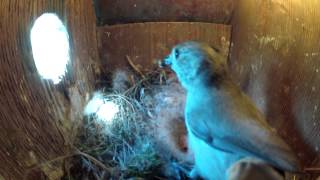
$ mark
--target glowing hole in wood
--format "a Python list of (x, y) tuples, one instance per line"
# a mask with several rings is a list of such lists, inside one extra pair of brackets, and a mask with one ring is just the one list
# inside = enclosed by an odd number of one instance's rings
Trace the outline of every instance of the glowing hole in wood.
[(38, 18), (37, 18), (31, 30), (31, 42), (33, 55), (36, 67), (38, 71), (42, 78), (52, 80), (56, 84), (60, 82), (66, 72), (66, 67), (70, 59), (69, 49), (69, 37), (66, 28), (56, 14), (52, 13), (45, 13)]

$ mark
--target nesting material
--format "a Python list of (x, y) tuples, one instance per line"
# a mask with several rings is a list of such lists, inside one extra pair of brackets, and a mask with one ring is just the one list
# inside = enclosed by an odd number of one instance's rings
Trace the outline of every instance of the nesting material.
[(119, 69), (116, 69), (112, 75), (112, 89), (114, 92), (123, 93), (127, 90), (128, 90), (131, 85), (134, 84), (134, 75), (127, 71)]
[(188, 148), (187, 139), (187, 133), (184, 120), (185, 95), (185, 91), (181, 86), (176, 79), (172, 79), (165, 85), (158, 88), (154, 98), (156, 106), (155, 110), (157, 115), (156, 120), (157, 125), (156, 132), (157, 136), (156, 136), (159, 146), (163, 151), (167, 151), (169, 153), (164, 153), (168, 156), (165, 158), (175, 157), (178, 161), (183, 162), (192, 163), (193, 159), (192, 155)]
[(188, 151), (186, 140), (186, 131), (184, 125), (183, 111), (184, 105), (184, 92), (177, 81), (173, 80), (173, 76), (163, 71), (153, 71), (142, 75), (123, 70), (118, 70), (113, 73), (113, 85), (105, 85), (106, 88), (100, 91), (99, 95), (104, 101), (112, 102), (118, 105), (119, 110), (111, 121), (104, 121), (98, 118), (96, 113), (87, 113), (83, 124), (79, 128), (77, 141), (74, 146), (79, 151), (89, 156), (78, 156), (66, 161), (65, 174), (64, 178), (72, 177), (78, 179), (88, 178), (89, 179), (127, 179), (131, 178), (156, 179), (182, 179), (186, 178), (185, 174), (180, 170), (186, 165), (192, 162), (192, 156)]
[(77, 145), (78, 149), (91, 155), (96, 158), (112, 170), (114, 172), (107, 172), (112, 176), (120, 176), (122, 179), (130, 176), (146, 176), (150, 170), (159, 166), (160, 162), (154, 148), (154, 143), (151, 138), (151, 134), (146, 130), (151, 128), (151, 124), (147, 124), (144, 120), (143, 111), (139, 102), (135, 100), (120, 94), (107, 94), (104, 98), (119, 105), (119, 111), (113, 119), (112, 122), (108, 121), (102, 121), (94, 115), (92, 115), (86, 119), (84, 126), (80, 130), (79, 142)]

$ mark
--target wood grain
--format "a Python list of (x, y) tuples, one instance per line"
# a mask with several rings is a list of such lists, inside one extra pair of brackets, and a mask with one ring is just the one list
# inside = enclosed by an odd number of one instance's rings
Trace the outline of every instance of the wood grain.
[(99, 0), (95, 0), (96, 4), (95, 4), (98, 22), (101, 25), (107, 25), (130, 23), (153, 22), (168, 22), (172, 21), (201, 22), (209, 22), (229, 24), (232, 16), (235, 2), (234, 0), (164, 0)]
[(240, 0), (236, 8), (232, 24), (233, 28), (232, 33), (231, 55), (230, 62), (233, 76), (242, 87), (255, 101), (258, 106), (267, 116), (269, 121), (295, 150), (301, 160), (304, 167), (320, 166), (320, 72), (320, 48), (319, 44), (320, 36), (320, 12), (318, 9), (320, 2), (316, 0), (302, 1), (304, 0), (274, 0), (268, 1)]
[(229, 51), (230, 33), (231, 29), (229, 25), (224, 25), (205, 23), (185, 23), (181, 22), (171, 23), (158, 23), (140, 23), (119, 25), (107, 26), (98, 28), (99, 40), (99, 52), (101, 61), (103, 68), (103, 72), (110, 72), (117, 68), (127, 67), (128, 63), (126, 59), (126, 55), (130, 57), (134, 64), (140, 66), (143, 71), (149, 71), (157, 67), (157, 61), (162, 59), (167, 55), (168, 55), (172, 47), (178, 43), (189, 40), (195, 40), (207, 42), (221, 50), (226, 57), (227, 57)]
[[(77, 1), (75, 0), (54, 0), (50, 1), (40, 0), (1, 0), (0, 5), (0, 60), (1, 62), (0, 71), (0, 177), (7, 179), (22, 179), (27, 169), (45, 161), (66, 153), (68, 149), (68, 133), (71, 121), (80, 120), (80, 117), (85, 95), (92, 89), (94, 80), (94, 62), (97, 58), (95, 19), (92, 3), (90, 0)], [(69, 31), (72, 54), (71, 70), (62, 84), (55, 86), (50, 82), (41, 80), (37, 72), (33, 61), (29, 36), (32, 25), (36, 18), (45, 12), (52, 12), (56, 13), (66, 25)]]

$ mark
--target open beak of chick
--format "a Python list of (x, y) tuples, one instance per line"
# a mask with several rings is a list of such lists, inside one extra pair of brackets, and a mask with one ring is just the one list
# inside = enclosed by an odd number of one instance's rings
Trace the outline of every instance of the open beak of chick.
[(163, 60), (159, 61), (159, 67), (161, 68), (170, 67), (172, 63), (171, 60), (170, 55), (166, 56)]

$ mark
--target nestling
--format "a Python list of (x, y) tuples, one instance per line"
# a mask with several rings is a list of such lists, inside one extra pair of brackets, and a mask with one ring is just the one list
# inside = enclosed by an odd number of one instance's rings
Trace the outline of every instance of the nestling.
[(206, 179), (218, 180), (227, 178), (226, 172), (231, 165), (240, 160), (247, 157), (251, 157), (259, 159), (271, 165), (283, 170), (292, 171), (296, 171), (299, 163), (294, 153), (284, 140), (282, 140), (268, 123), (263, 115), (256, 107), (253, 103), (240, 89), (232, 80), (228, 72), (226, 60), (219, 52), (208, 45), (204, 43), (190, 41), (179, 44), (173, 48), (169, 56), (165, 58), (163, 63), (171, 68), (176, 74), (180, 82), (187, 92), (185, 112), (186, 125), (188, 132), (190, 147), (194, 153), (195, 163), (195, 167), (192, 172), (192, 176), (198, 175)]

